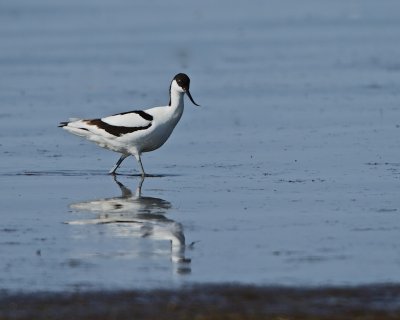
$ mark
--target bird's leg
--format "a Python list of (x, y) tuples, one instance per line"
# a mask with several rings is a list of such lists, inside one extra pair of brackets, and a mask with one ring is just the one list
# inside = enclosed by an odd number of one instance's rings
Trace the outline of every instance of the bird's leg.
[(140, 166), (142, 172), (141, 176), (142, 174), (142, 177), (145, 177), (146, 176), (143, 166), (141, 159), (141, 158), (140, 154), (136, 155), (135, 156), (135, 157)]
[(142, 186), (145, 178), (146, 177), (142, 176), (140, 181), (137, 187), (135, 194), (136, 197), (139, 198), (141, 197), (141, 192)]
[(115, 174), (116, 171), (125, 158), (127, 158), (129, 155), (122, 154), (118, 161), (117, 162), (114, 166), (109, 172), (109, 174)]
[(116, 175), (113, 175), (113, 179), (117, 184), (121, 190), (122, 194), (122, 198), (128, 198), (132, 197), (132, 191), (120, 182), (117, 180)]

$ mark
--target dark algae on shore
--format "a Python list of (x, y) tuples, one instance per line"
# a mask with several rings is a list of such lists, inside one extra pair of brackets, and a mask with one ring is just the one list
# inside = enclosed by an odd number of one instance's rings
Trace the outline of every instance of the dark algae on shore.
[(340, 319), (400, 319), (400, 286), (396, 285), (361, 286), (355, 287), (310, 288), (290, 287), (264, 287), (236, 285), (201, 285), (178, 289), (161, 289), (138, 291), (102, 291), (67, 293), (35, 293), (11, 294), (3, 293), (0, 299), (0, 320), (45, 319), (94, 319), (98, 320), (119, 319), (272, 319), (278, 320), (293, 319), (323, 319), (327, 320)]

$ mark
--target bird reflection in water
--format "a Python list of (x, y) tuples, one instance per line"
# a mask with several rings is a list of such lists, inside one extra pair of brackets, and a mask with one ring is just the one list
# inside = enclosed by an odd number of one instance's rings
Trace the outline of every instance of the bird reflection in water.
[(171, 203), (165, 200), (158, 198), (141, 196), (141, 189), (145, 178), (141, 179), (134, 194), (133, 192), (114, 177), (114, 180), (121, 189), (122, 196), (70, 204), (70, 206), (73, 210), (94, 212), (98, 214), (97, 218), (85, 220), (78, 220), (67, 222), (72, 225), (107, 224), (113, 227), (112, 232), (116, 232), (120, 236), (130, 236), (148, 238), (152, 240), (168, 240), (171, 244), (171, 258), (176, 272), (182, 274), (191, 272), (190, 264), (191, 260), (185, 257), (186, 243), (182, 224), (170, 219), (166, 218), (164, 214), (171, 208)]

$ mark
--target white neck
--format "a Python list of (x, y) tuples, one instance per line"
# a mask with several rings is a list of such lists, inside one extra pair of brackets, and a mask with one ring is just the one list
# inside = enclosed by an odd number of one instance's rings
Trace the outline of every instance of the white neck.
[(170, 101), (169, 106), (172, 110), (179, 122), (179, 119), (183, 112), (184, 106), (184, 95), (185, 93), (183, 89), (179, 86), (175, 80), (174, 79), (171, 83), (170, 90)]
[(171, 88), (170, 97), (170, 101), (169, 106), (170, 106), (174, 108), (183, 108), (184, 104), (184, 93), (182, 92), (180, 92)]

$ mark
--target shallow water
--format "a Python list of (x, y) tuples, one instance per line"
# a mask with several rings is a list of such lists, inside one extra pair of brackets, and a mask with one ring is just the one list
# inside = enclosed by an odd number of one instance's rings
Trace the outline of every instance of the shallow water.
[[(0, 235), (0, 288), (12, 290), (61, 290), (81, 288), (149, 288), (208, 282), (304, 285), (355, 284), (399, 282), (400, 248), (399, 151), (400, 3), (386, 0), (385, 5), (372, 1), (331, 2), (327, 1), (255, 1), (251, 4), (209, 1), (182, 6), (178, 1), (142, 3), (94, 1), (83, 4), (77, 1), (59, 2), (40, 0), (33, 5), (26, 1), (3, 1), (0, 5), (0, 80), (1, 122), (0, 197), (2, 205)], [(140, 180), (134, 158), (125, 159), (116, 182), (107, 173), (119, 156), (80, 140), (57, 128), (58, 122), (73, 117), (89, 118), (166, 103), (169, 82), (174, 73), (187, 72), (191, 78), (191, 93), (202, 108), (193, 107), (188, 101), (184, 115), (168, 143), (159, 150), (143, 156), (145, 170), (156, 177), (146, 178), (138, 196)]]

